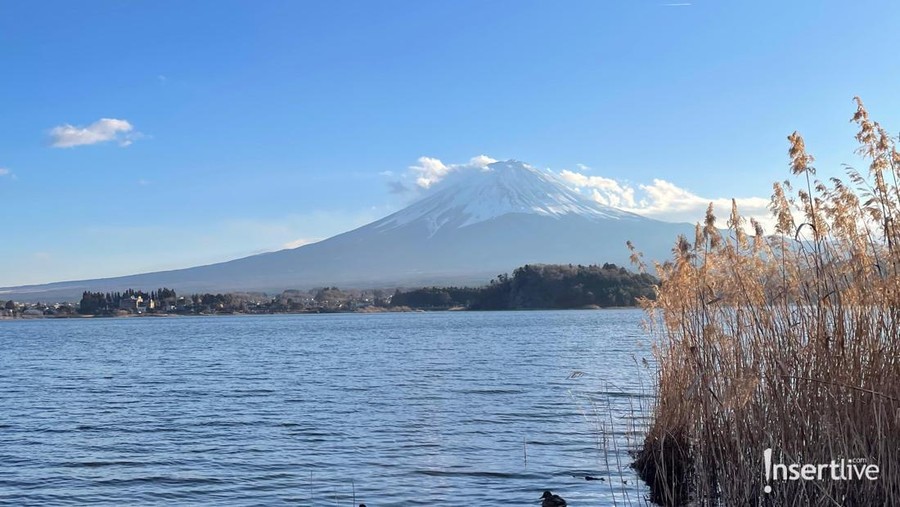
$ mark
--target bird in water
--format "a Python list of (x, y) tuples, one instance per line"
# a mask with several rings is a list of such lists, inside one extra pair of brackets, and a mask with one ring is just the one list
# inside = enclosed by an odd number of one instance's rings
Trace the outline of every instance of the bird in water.
[(558, 495), (554, 494), (548, 490), (543, 492), (542, 499), (541, 507), (567, 507), (567, 502), (563, 498)]

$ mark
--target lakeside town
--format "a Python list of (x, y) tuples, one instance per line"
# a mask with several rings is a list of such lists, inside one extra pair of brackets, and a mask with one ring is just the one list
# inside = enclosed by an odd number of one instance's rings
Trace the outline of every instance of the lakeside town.
[[(389, 310), (392, 296), (381, 290), (360, 291), (356, 290), (342, 290), (335, 287), (307, 290), (286, 290), (274, 297), (263, 293), (231, 293), (178, 295), (174, 290), (165, 288), (148, 292), (130, 289), (123, 292), (105, 293), (86, 292), (78, 303), (66, 302), (51, 303), (6, 301), (0, 304), (2, 318), (52, 318), (190, 315), (294, 313), (324, 313), (366, 311), (384, 311)], [(393, 308), (395, 312), (404, 308)]]

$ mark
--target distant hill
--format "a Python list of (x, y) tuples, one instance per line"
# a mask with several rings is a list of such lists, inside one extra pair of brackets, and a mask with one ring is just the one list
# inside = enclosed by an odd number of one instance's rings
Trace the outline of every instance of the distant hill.
[(2, 288), (0, 298), (23, 300), (77, 300), (84, 291), (120, 291), (132, 287), (169, 287), (182, 292), (281, 291), (285, 289), (305, 289), (319, 286), (370, 287), (476, 284), (525, 264), (592, 264), (609, 262), (628, 266), (627, 240), (632, 240), (648, 259), (667, 259), (678, 233), (693, 234), (693, 226), (657, 221), (603, 205), (568, 188), (552, 175), (516, 161), (506, 161), (452, 175), (443, 187), (406, 208), (370, 224), (313, 244), (199, 267), (110, 278)]
[(434, 287), (403, 291), (398, 290), (391, 299), (391, 306), (421, 309), (447, 309), (457, 307), (475, 310), (558, 309), (568, 309), (590, 307), (618, 307), (635, 306), (640, 298), (655, 298), (654, 285), (659, 282), (652, 276), (645, 273), (637, 274), (612, 264), (601, 265), (528, 265), (515, 269), (512, 275), (500, 275), (485, 286), (474, 288)]

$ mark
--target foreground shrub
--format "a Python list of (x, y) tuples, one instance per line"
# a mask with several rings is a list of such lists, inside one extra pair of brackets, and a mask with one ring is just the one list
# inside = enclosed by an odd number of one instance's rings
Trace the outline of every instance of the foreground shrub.
[[(857, 98), (858, 152), (869, 164), (868, 176), (849, 170), (850, 185), (836, 178), (819, 182), (800, 134), (789, 136), (791, 170), (801, 183), (795, 191), (789, 182), (775, 184), (771, 205), (775, 229), (767, 231), (753, 219), (748, 225), (733, 204), (727, 231), (718, 230), (711, 206), (692, 240), (680, 237), (674, 249), (674, 260), (657, 267), (660, 283), (656, 301), (646, 300), (651, 330), (657, 338), (658, 398), (648, 434), (634, 466), (651, 487), (653, 501), (668, 505), (900, 505), (900, 186), (900, 157), (888, 132), (871, 119)], [(773, 463), (829, 464), (832, 460), (859, 459), (879, 467), (877, 480), (766, 480), (764, 450), (771, 449)]]

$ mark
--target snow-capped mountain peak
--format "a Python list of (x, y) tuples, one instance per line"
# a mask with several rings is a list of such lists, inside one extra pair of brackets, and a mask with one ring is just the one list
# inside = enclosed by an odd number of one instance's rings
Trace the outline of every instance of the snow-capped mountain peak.
[(452, 174), (428, 195), (410, 206), (381, 220), (375, 224), (378, 229), (385, 230), (420, 222), (424, 223), (432, 235), (442, 228), (449, 227), (459, 228), (494, 219), (511, 213), (539, 215), (558, 218), (567, 215), (577, 215), (596, 220), (642, 220), (640, 216), (611, 207), (603, 205), (567, 187), (555, 176), (515, 160), (494, 162), (483, 168), (470, 168)]

